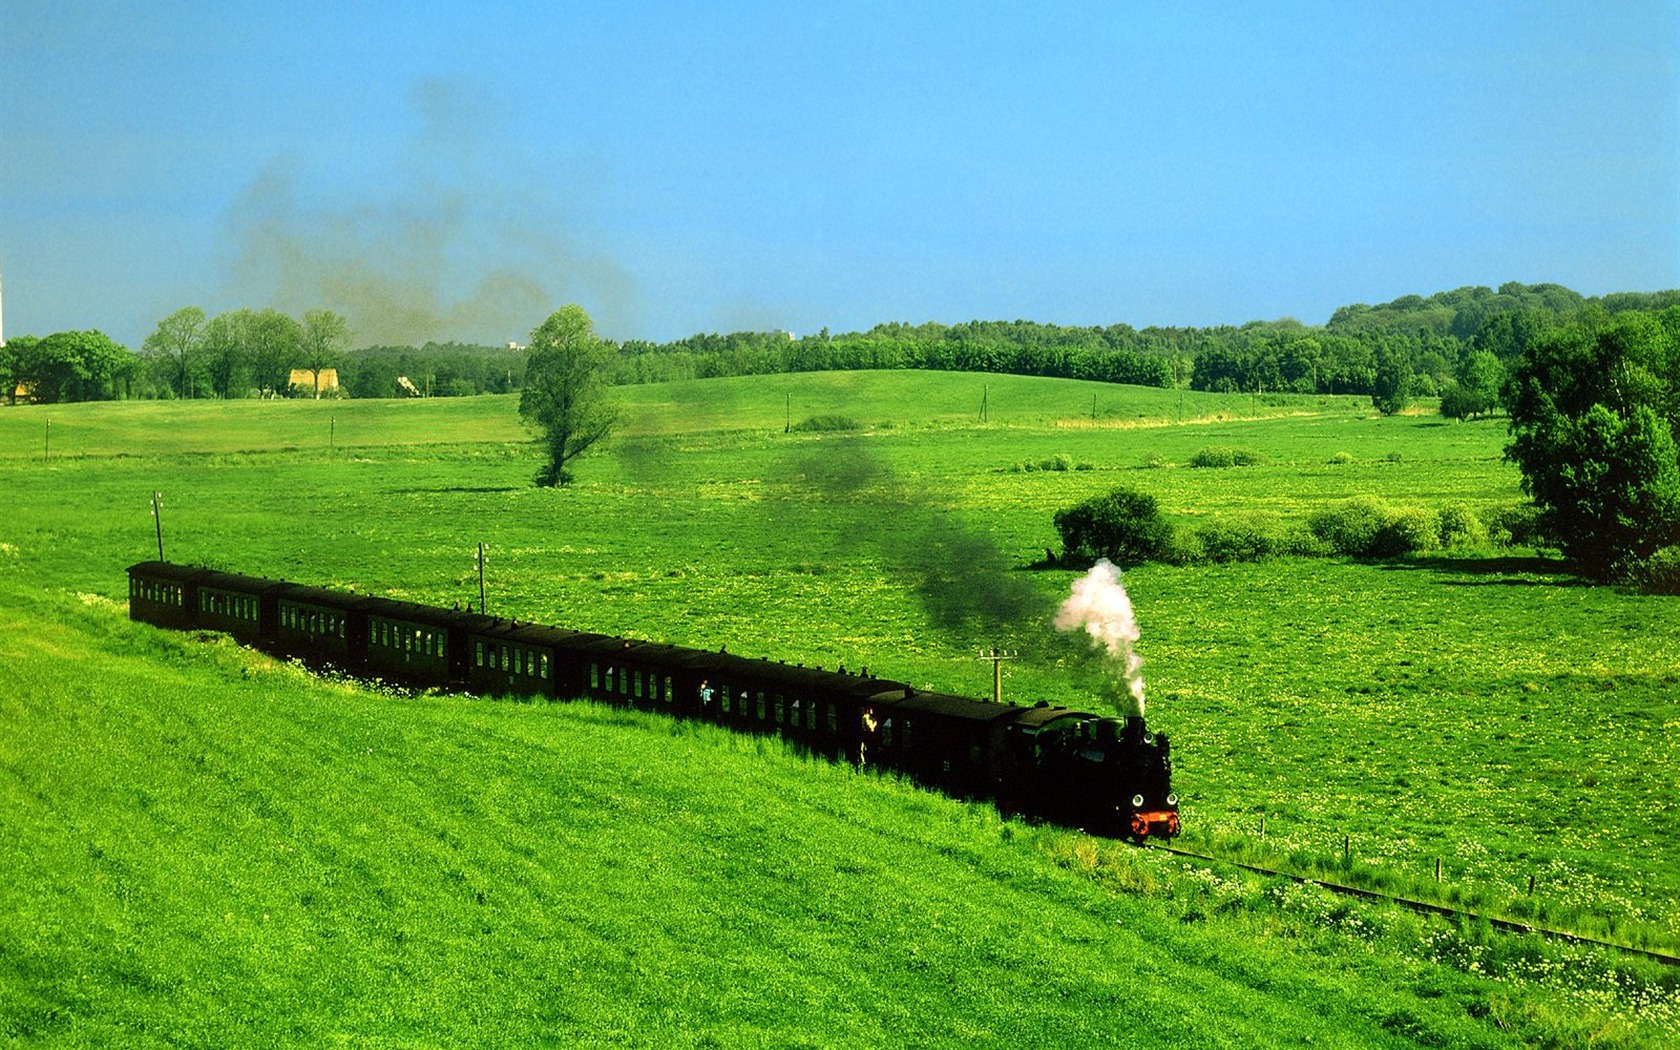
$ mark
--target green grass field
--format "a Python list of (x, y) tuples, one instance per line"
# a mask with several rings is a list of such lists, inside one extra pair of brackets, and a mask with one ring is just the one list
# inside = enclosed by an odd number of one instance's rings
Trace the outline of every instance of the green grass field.
[[(764, 377), (627, 388), (624, 431), (562, 491), (532, 489), (537, 463), (510, 399), (77, 405), (0, 410), (0, 471), (10, 494), (0, 533), (8, 690), (0, 718), (1, 863), (20, 873), (0, 894), (0, 1036), (81, 1045), (190, 1043), (725, 1045), (1210, 1045), (1659, 1045), (1679, 1020), (1674, 975), (1604, 954), (1420, 919), (1041, 828), (728, 736), (573, 704), (539, 708), (446, 697), (404, 698), (311, 677), (223, 645), (126, 624), (122, 567), (157, 554), (148, 498), (160, 490), (169, 558), (444, 603), (476, 597), (475, 544), (490, 544), (490, 611), (561, 624), (832, 666), (843, 662), (938, 689), (984, 696), (991, 670), (974, 655), (994, 643), (1022, 651), (1004, 684), (1009, 697), (1099, 707), (1107, 701), (1047, 621), (1075, 573), (1027, 569), (1055, 542), (1053, 511), (1120, 483), (1153, 493), (1182, 522), (1262, 510), (1294, 520), (1361, 493), (1399, 504), (1501, 507), (1521, 498), (1499, 420), (1450, 426), (1429, 415), (1379, 419), (1359, 399), (1217, 396), (999, 376), (881, 373)], [(1581, 585), (1531, 552), (1485, 549), (1373, 565), (1318, 558), (1130, 571), (1154, 727), (1172, 734), (1188, 846), (1671, 952), (1680, 951), (1680, 789), (1676, 789), (1680, 620), (1671, 601)], [(1254, 449), (1263, 465), (1215, 470), (1183, 465), (1209, 444)], [(856, 419), (859, 431), (783, 433), (820, 414)], [(1020, 470), (1061, 456), (1083, 470)]]

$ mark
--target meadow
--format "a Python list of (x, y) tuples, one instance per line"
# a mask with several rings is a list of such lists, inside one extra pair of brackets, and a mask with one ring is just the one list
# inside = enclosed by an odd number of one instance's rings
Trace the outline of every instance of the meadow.
[[(980, 647), (1010, 647), (1005, 695), (1101, 708), (1104, 685), (1048, 620), (1076, 572), (1031, 568), (1055, 542), (1053, 511), (1119, 484), (1149, 492), (1183, 523), (1265, 511), (1293, 520), (1356, 495), (1488, 511), (1520, 500), (1500, 420), (1450, 425), (1429, 414), (1382, 418), (1356, 398), (1218, 396), (1017, 377), (861, 372), (626, 387), (624, 429), (563, 491), (532, 488), (537, 461), (509, 397), (383, 402), (150, 403), (13, 408), (0, 413), (6, 661), (23, 690), (7, 702), (3, 771), (15, 881), (0, 921), (0, 1031), (91, 1043), (148, 1025), (157, 1042), (222, 1043), (235, 1014), (284, 1039), (415, 1046), (559, 1037), (608, 1045), (1018, 1045), (1045, 1031), (1060, 1045), (1093, 1045), (1132, 1023), (1138, 1045), (1494, 1045), (1657, 1044), (1676, 1020), (1673, 976), (1605, 956), (1318, 898), (1309, 890), (998, 819), (995, 814), (725, 736), (571, 704), (548, 708), (390, 694), (304, 675), (210, 640), (166, 638), (122, 621), (123, 566), (157, 554), (149, 497), (161, 491), (168, 558), (437, 602), (477, 600), (476, 543), (488, 543), (490, 611), (612, 633), (876, 672), (945, 691), (984, 696), (991, 681)], [(1671, 600), (1582, 585), (1536, 551), (1487, 548), (1370, 564), (1317, 558), (1129, 570), (1124, 578), (1140, 616), (1151, 726), (1172, 736), (1188, 847), (1675, 953), (1680, 947), (1680, 789), (1676, 789), (1680, 620)], [(506, 982), (476, 1029), (465, 1011), (480, 957)], [(1209, 470), (1186, 465), (1210, 444), (1254, 450), (1259, 465)], [(800, 421), (838, 414), (858, 429), (802, 431)]]

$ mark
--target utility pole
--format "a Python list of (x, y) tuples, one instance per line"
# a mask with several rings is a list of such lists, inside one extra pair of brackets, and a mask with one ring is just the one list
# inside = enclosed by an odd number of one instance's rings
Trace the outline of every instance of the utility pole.
[(981, 409), (981, 421), (987, 423), (988, 419), (989, 384), (983, 384), (983, 393)]
[(161, 492), (154, 491), (152, 499), (152, 514), (155, 522), (159, 562), (165, 562), (164, 548), (161, 524)]
[(994, 646), (988, 651), (981, 651), (977, 659), (993, 662), (993, 702), (1002, 703), (1001, 676), (1001, 666), (1003, 661), (1017, 658), (1019, 654), (1017, 650), (1004, 650)]

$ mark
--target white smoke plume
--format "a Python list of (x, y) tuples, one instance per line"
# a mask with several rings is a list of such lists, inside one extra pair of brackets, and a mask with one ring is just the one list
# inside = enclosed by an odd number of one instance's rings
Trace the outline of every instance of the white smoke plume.
[(1082, 627), (1090, 638), (1092, 647), (1103, 650), (1113, 662), (1113, 672), (1122, 682), (1131, 702), (1131, 714), (1142, 717), (1145, 705), (1142, 661), (1133, 647), (1141, 635), (1132, 604), (1121, 582), (1119, 568), (1106, 559), (1097, 562), (1085, 576), (1073, 583), (1071, 595), (1059, 607), (1053, 624), (1058, 630), (1067, 631)]

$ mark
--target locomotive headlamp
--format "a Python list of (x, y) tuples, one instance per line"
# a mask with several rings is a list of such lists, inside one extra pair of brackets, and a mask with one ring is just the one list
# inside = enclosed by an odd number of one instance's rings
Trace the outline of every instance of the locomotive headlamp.
[(1142, 807), (1144, 803), (1144, 796), (1141, 794), (1135, 794), (1131, 801), (1134, 808)]
[(1168, 793), (1166, 801), (1169, 806), (1176, 806), (1178, 803), (1178, 796), (1174, 793)]

